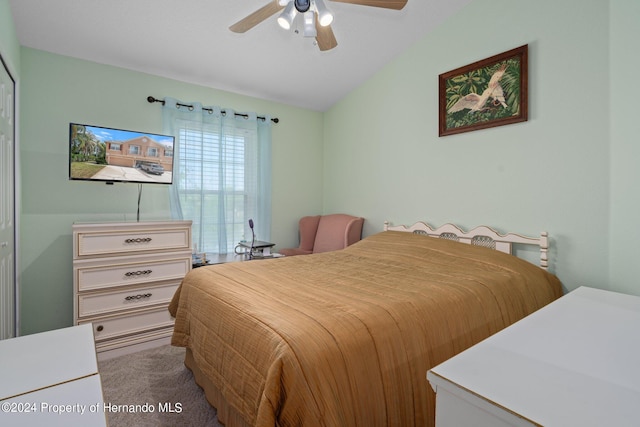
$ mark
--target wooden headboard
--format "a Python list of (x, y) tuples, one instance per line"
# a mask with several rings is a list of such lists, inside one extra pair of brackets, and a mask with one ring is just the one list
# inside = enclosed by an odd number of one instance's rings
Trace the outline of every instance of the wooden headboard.
[(547, 271), (548, 267), (548, 249), (549, 245), (547, 232), (541, 232), (538, 238), (524, 236), (514, 233), (500, 234), (491, 228), (486, 226), (479, 226), (467, 232), (455, 225), (450, 223), (445, 224), (437, 228), (433, 228), (424, 222), (417, 222), (410, 226), (401, 225), (395, 226), (391, 226), (389, 221), (384, 221), (384, 231), (395, 231), (410, 232), (438, 238), (453, 240), (468, 244), (486, 247), (513, 255), (513, 244), (533, 245), (539, 247), (540, 255), (539, 266)]

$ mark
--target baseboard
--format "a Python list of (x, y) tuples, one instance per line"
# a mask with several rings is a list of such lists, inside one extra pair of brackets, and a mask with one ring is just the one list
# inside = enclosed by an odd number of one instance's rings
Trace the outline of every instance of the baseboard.
[(108, 349), (98, 349), (97, 356), (98, 361), (102, 361), (129, 354), (165, 345), (169, 345), (171, 340), (171, 335), (158, 338), (125, 346)]

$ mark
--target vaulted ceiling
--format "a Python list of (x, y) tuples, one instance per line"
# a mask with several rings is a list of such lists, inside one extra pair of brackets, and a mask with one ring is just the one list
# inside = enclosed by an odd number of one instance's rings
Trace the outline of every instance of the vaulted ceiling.
[(285, 31), (276, 24), (277, 14), (243, 34), (231, 32), (228, 27), (273, 0), (9, 0), (20, 45), (28, 47), (179, 80), (318, 111), (325, 111), (391, 60), (472, 0), (410, 0), (401, 11), (329, 1), (324, 1), (336, 16), (332, 28), (338, 43), (336, 48), (323, 52), (318, 49), (313, 38), (305, 38), (294, 30), (301, 29), (301, 20), (297, 19), (292, 30)]

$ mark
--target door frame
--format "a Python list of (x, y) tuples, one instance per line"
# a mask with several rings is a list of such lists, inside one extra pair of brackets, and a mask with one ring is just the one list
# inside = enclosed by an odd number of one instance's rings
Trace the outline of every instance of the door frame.
[(13, 259), (14, 305), (14, 315), (13, 336), (20, 336), (20, 318), (19, 255), (19, 224), (20, 200), (19, 191), (20, 185), (19, 138), (19, 82), (15, 76), (17, 75), (10, 63), (6, 61), (2, 52), (0, 49), (0, 63), (13, 83), (12, 112), (13, 120), (12, 124), (13, 128), (13, 210), (13, 246), (14, 254)]

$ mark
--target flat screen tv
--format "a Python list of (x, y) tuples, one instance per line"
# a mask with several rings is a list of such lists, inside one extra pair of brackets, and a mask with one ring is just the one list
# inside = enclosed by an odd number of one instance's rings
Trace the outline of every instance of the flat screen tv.
[(69, 132), (69, 179), (74, 180), (96, 181), (111, 184), (117, 182), (127, 182), (143, 184), (151, 183), (156, 184), (171, 184), (173, 180), (173, 154), (175, 140), (173, 136), (155, 134), (74, 123), (70, 123)]

